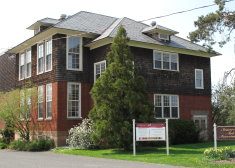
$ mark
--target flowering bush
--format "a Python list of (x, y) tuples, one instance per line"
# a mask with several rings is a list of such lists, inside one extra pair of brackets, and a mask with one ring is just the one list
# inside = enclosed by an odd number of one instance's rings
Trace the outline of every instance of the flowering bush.
[(93, 131), (92, 126), (93, 124), (91, 120), (89, 119), (84, 119), (80, 125), (74, 127), (69, 130), (69, 135), (66, 141), (69, 146), (73, 148), (88, 149), (92, 147), (93, 146), (93, 142), (91, 136), (91, 135)]
[(205, 150), (204, 153), (205, 157), (209, 159), (220, 160), (225, 160), (232, 157), (233, 153), (234, 153), (230, 147), (225, 147), (223, 148), (218, 149), (210, 148)]

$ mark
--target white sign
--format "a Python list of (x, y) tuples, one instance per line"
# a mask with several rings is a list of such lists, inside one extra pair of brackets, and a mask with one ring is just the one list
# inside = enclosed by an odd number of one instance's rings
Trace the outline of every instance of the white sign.
[(165, 136), (166, 138), (165, 132), (166, 132), (165, 128), (166, 128), (164, 123), (138, 123), (140, 124), (136, 124), (136, 141), (164, 141), (166, 140)]

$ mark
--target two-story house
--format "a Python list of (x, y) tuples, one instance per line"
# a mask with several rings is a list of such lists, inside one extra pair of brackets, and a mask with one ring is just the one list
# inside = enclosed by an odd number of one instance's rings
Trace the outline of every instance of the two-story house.
[(211, 127), (211, 86), (210, 57), (218, 55), (217, 53), (208, 53), (205, 48), (177, 36), (177, 32), (154, 23), (147, 25), (128, 18), (118, 18), (92, 13), (81, 11), (72, 16), (67, 17), (63, 14), (60, 19), (56, 19), (46, 18), (38, 21), (27, 28), (34, 31), (34, 36), (11, 49), (7, 52), (16, 55), (16, 74), (15, 78), (17, 87), (21, 87), (29, 80), (38, 87), (38, 103), (37, 108), (31, 111), (32, 117), (42, 128), (36, 133), (53, 137), (57, 145), (64, 144), (70, 128), (79, 123), (85, 118), (92, 107), (92, 103), (90, 92), (93, 84), (106, 69), (106, 55), (115, 36), (120, 25), (124, 27), (130, 40), (129, 44), (134, 57), (134, 64), (140, 71), (147, 83), (147, 90), (151, 101), (154, 106), (154, 110), (155, 118), (160, 119), (168, 118), (171, 119), (181, 119), (194, 120), (197, 125), (205, 130)]

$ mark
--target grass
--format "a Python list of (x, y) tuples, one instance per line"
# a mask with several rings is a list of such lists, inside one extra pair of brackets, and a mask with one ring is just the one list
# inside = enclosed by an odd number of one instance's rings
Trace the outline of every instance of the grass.
[[(57, 148), (54, 150), (56, 153), (76, 155), (95, 157), (102, 158), (115, 159), (124, 160), (137, 161), (149, 163), (166, 164), (170, 165), (190, 167), (217, 168), (230, 168), (235, 167), (235, 164), (216, 164), (211, 161), (204, 158), (203, 153), (206, 148), (213, 147), (213, 143), (201, 143), (197, 144), (177, 145), (170, 147), (170, 155), (166, 157), (166, 151), (164, 147), (157, 148), (151, 147), (153, 148), (141, 148), (141, 149), (137, 147), (137, 154), (135, 157), (132, 155), (132, 151), (128, 152), (121, 150), (116, 149), (94, 150), (83, 150), (77, 149), (61, 148)], [(219, 142), (218, 145), (219, 147), (228, 146), (235, 150), (235, 141), (226, 141), (224, 142)]]

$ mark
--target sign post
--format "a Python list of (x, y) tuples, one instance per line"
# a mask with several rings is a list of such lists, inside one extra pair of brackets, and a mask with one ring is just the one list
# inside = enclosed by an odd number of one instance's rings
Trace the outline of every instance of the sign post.
[(168, 123), (168, 119), (166, 119), (166, 152), (168, 156), (169, 154), (169, 130)]
[(135, 123), (135, 119), (131, 120), (133, 121), (133, 155), (136, 156), (136, 134)]
[(214, 126), (214, 149), (217, 150), (217, 127), (215, 123), (214, 122), (213, 128)]

